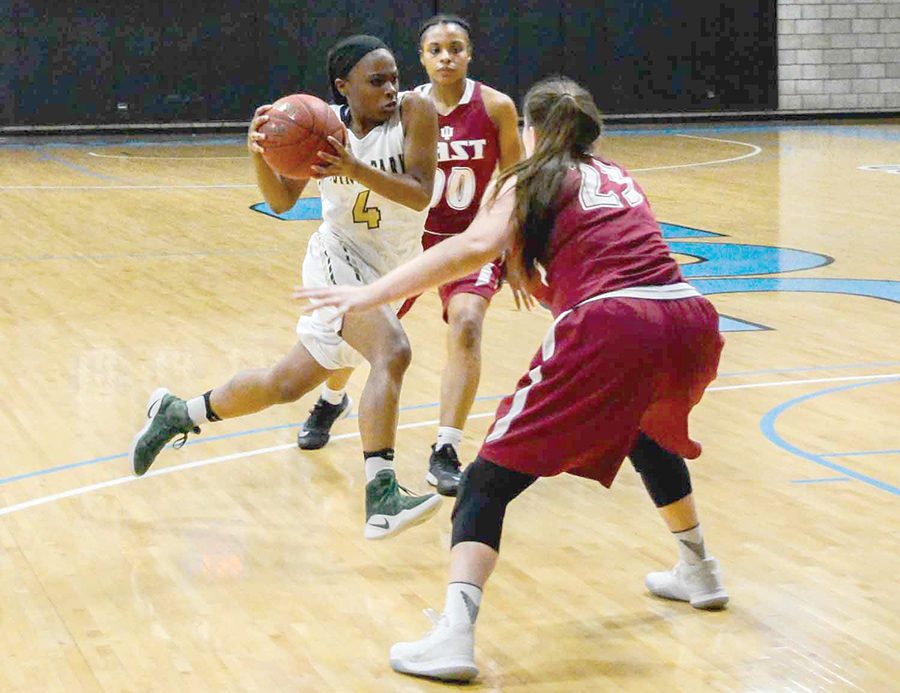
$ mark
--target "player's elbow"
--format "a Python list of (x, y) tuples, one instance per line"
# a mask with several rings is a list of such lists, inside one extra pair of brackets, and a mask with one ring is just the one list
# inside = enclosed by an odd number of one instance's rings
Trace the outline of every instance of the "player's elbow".
[(487, 262), (491, 260), (499, 255), (499, 250), (493, 238), (485, 234), (477, 233), (472, 233), (466, 240), (466, 247), (467, 253), (472, 259)]
[(297, 201), (285, 198), (283, 199), (279, 198), (266, 201), (272, 211), (277, 214), (283, 214), (289, 211)]

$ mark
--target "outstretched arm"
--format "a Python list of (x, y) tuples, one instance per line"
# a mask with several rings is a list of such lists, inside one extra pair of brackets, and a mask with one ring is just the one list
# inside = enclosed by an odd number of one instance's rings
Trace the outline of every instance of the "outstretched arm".
[(465, 232), (441, 242), (414, 259), (366, 286), (337, 286), (322, 288), (295, 288), (294, 298), (310, 299), (311, 309), (322, 306), (335, 306), (342, 312), (360, 311), (422, 293), (427, 289), (471, 273), (513, 246), (515, 232), (512, 220), (515, 203), (514, 180), (509, 182), (497, 200), (483, 207)]

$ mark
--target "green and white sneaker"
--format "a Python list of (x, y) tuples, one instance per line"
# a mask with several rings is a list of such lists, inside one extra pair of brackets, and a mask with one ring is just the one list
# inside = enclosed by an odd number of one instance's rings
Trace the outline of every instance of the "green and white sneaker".
[(366, 524), (364, 532), (365, 539), (378, 540), (392, 536), (408, 528), (424, 522), (437, 512), (441, 504), (441, 497), (435, 493), (422, 496), (413, 495), (398, 485), (394, 470), (382, 468), (366, 486)]
[(171, 394), (166, 388), (158, 388), (149, 396), (147, 411), (148, 422), (135, 436), (128, 456), (134, 472), (138, 477), (144, 475), (153, 463), (160, 452), (168, 442), (178, 435), (183, 437), (172, 446), (178, 448), (183, 446), (189, 433), (200, 433), (200, 428), (193, 423), (188, 414), (186, 402)]

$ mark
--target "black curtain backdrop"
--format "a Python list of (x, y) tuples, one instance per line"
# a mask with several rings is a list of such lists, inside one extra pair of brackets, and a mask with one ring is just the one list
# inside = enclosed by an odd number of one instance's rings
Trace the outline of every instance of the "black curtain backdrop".
[(340, 38), (355, 32), (381, 36), (395, 51), (404, 88), (421, 83), (427, 78), (417, 59), (418, 24), (437, 11), (460, 14), (471, 22), (474, 56), (470, 75), (520, 100), (531, 83), (548, 74), (563, 73), (587, 85), (604, 112), (611, 114), (707, 111), (770, 110), (776, 108), (775, 0), (725, 0), (714, 5), (663, 0), (553, 0), (426, 2), (407, 0), (336, 1), (309, 3), (280, 0), (198, 0), (193, 3), (150, 2), (122, 3), (109, 0), (88, 0), (75, 6), (39, 0), (0, 0), (0, 59), (0, 125), (35, 125), (247, 121), (255, 106), (300, 90), (328, 98), (324, 65), (326, 50)]

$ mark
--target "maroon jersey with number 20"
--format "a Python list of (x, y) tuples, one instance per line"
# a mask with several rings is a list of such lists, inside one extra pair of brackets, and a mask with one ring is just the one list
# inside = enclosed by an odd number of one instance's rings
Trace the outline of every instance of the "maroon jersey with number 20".
[[(467, 78), (463, 95), (455, 108), (447, 115), (439, 115), (438, 160), (431, 209), (426, 221), (422, 245), (426, 250), (449, 236), (464, 232), (477, 213), (482, 197), (498, 163), (500, 153), (498, 128), (490, 118), (482, 94), (482, 84)], [(440, 286), (439, 293), (442, 301), (445, 321), (447, 320), (447, 307), (451, 297), (459, 293), (475, 294), (489, 301), (499, 288), (500, 268), (495, 262), (484, 265), (480, 271)], [(426, 97), (432, 88), (430, 82), (415, 89)]]

